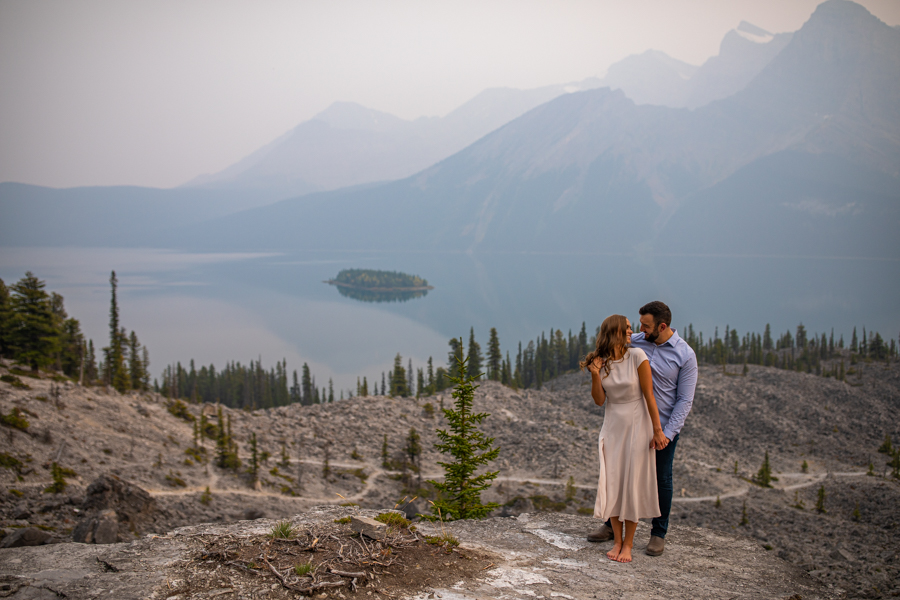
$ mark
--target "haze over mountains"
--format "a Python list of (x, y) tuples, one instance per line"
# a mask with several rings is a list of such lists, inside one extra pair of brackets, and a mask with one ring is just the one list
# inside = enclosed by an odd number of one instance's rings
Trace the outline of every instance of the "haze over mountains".
[(604, 88), (568, 94), (541, 105), (451, 157), (409, 179), (371, 188), (309, 195), (220, 220), (193, 233), (199, 245), (227, 248), (411, 248), (510, 251), (623, 251), (652, 242), (655, 231), (679, 231), (679, 236), (663, 236), (663, 251), (866, 256), (899, 256), (894, 230), (898, 221), (900, 149), (900, 32), (882, 23), (860, 6), (843, 0), (830, 0), (819, 7), (807, 23), (743, 91), (694, 111), (636, 104), (620, 92)]
[[(152, 191), (160, 195), (227, 190), (232, 197), (259, 204), (290, 193), (366, 183), (360, 187), (314, 193), (217, 219), (227, 211), (203, 206), (181, 221), (183, 229), (146, 220), (130, 227), (130, 243), (223, 250), (274, 249), (381, 249), (631, 251), (636, 247), (668, 252), (709, 253), (817, 254), (898, 258), (900, 254), (893, 230), (898, 223), (900, 151), (900, 31), (884, 24), (859, 5), (843, 0), (827, 0), (797, 33), (773, 35), (744, 22), (723, 40), (720, 55), (695, 68), (653, 51), (623, 60), (600, 81), (582, 81), (574, 93), (558, 85), (531, 91), (489, 90), (446, 117), (409, 122), (351, 104), (337, 104), (218, 175), (198, 179), (181, 189)], [(65, 224), (67, 211), (85, 214), (65, 190), (55, 191), (0, 185), (0, 206), (16, 220), (0, 226), (4, 245), (108, 243), (109, 234), (95, 227), (71, 233), (64, 227), (44, 227), (60, 235), (41, 235), (36, 225), (55, 215)], [(128, 211), (110, 201), (107, 209), (128, 222)], [(382, 184), (368, 183), (412, 174), (409, 178)]]

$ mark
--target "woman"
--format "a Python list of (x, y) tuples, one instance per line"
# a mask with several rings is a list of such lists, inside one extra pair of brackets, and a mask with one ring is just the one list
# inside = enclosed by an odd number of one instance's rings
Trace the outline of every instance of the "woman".
[(602, 322), (595, 349), (580, 363), (581, 369), (588, 368), (592, 378), (591, 395), (597, 405), (602, 406), (608, 401), (604, 421), (599, 438), (600, 473), (594, 518), (610, 519), (615, 538), (614, 546), (607, 554), (608, 559), (620, 562), (630, 562), (632, 558), (633, 539), (638, 519), (660, 516), (656, 479), (655, 449), (664, 449), (668, 442), (663, 433), (653, 392), (651, 371), (647, 357), (641, 349), (629, 347), (632, 331), (630, 321), (622, 315), (612, 315)]

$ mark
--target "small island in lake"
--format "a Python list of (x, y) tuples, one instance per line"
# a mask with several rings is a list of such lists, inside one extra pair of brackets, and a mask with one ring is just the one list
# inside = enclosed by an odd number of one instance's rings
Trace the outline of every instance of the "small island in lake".
[(340, 294), (357, 300), (371, 302), (380, 302), (405, 301), (415, 298), (425, 296), (429, 290), (433, 289), (426, 280), (418, 276), (394, 271), (387, 271), (368, 269), (344, 269), (333, 279), (324, 282), (337, 287)]

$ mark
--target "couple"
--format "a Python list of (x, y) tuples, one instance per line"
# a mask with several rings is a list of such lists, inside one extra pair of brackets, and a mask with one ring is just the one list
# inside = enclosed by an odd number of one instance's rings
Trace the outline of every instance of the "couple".
[(632, 335), (631, 323), (625, 316), (613, 315), (602, 322), (595, 349), (580, 364), (591, 372), (591, 395), (598, 406), (607, 406), (599, 440), (600, 473), (594, 517), (607, 520), (600, 529), (589, 534), (587, 538), (590, 542), (616, 541), (606, 556), (611, 560), (629, 563), (632, 559), (633, 538), (639, 518), (653, 518), (651, 537), (646, 549), (647, 555), (656, 556), (663, 554), (673, 493), (672, 466), (679, 433), (692, 406), (698, 371), (696, 357), (689, 345), (671, 327), (671, 311), (663, 302), (655, 301), (640, 308), (640, 333)]

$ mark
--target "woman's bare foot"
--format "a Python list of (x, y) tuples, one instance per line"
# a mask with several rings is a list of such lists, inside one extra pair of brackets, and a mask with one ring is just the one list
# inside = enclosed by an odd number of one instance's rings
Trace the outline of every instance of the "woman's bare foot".
[(628, 546), (623, 546), (620, 550), (615, 560), (618, 562), (627, 563), (632, 561), (632, 547)]
[[(621, 543), (617, 542), (610, 551), (606, 553), (607, 558), (612, 561), (617, 561), (621, 551), (622, 547)], [(629, 559), (630, 561), (630, 554)]]

